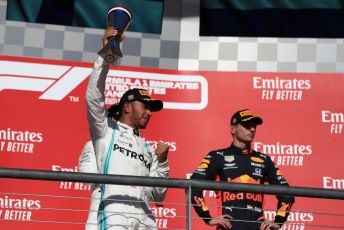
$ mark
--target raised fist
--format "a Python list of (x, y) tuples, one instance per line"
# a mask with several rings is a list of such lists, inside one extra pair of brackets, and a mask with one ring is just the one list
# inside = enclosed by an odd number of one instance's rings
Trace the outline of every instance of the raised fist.
[(166, 144), (162, 142), (159, 142), (156, 147), (155, 152), (157, 156), (159, 164), (160, 163), (162, 163), (166, 161), (167, 159), (169, 149), (169, 145)]

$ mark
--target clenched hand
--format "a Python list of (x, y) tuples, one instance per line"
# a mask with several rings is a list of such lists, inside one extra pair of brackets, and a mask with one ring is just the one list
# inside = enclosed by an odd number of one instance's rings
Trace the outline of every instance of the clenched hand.
[(166, 161), (167, 159), (169, 149), (169, 145), (166, 144), (162, 142), (159, 142), (156, 147), (155, 152), (157, 156), (159, 164), (160, 163), (162, 163)]
[[(108, 42), (111, 37), (115, 37), (118, 33), (118, 29), (117, 31), (114, 27), (108, 27), (110, 28), (105, 29), (102, 39), (103, 47), (105, 47), (106, 46)], [(124, 33), (122, 33), (121, 38), (121, 42), (123, 41), (125, 37)]]

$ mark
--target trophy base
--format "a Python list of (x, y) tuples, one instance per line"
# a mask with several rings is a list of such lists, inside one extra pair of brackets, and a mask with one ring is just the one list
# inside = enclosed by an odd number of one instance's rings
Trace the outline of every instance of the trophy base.
[(114, 63), (117, 59), (121, 58), (121, 56), (116, 56), (111, 54), (107, 54), (107, 55), (104, 56), (106, 57), (103, 57), (106, 62), (110, 63)]
[(101, 49), (97, 54), (104, 58), (105, 61), (112, 64), (116, 64), (116, 61), (124, 56), (119, 48), (115, 49), (111, 49), (109, 43), (107, 46)]

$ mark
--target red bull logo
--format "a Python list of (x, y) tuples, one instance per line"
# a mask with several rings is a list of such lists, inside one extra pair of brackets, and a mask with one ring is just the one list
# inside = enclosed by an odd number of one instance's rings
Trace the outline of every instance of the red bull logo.
[(280, 216), (285, 217), (287, 213), (287, 211), (289, 211), (291, 207), (290, 204), (284, 203), (283, 201), (282, 206), (277, 212), (276, 215)]
[(208, 211), (210, 209), (206, 206), (204, 198), (199, 197), (195, 196), (194, 199), (197, 205), (202, 207), (203, 212), (204, 211)]
[(282, 176), (282, 174), (280, 170), (277, 170), (276, 175), (278, 176)]
[(198, 167), (198, 169), (204, 169), (208, 168), (208, 166), (210, 162), (210, 160), (204, 159), (203, 159), (201, 163)]
[(210, 160), (204, 159), (203, 158), (202, 163), (210, 164)]
[(263, 159), (256, 157), (251, 157), (251, 160), (258, 163), (262, 163), (265, 161)]
[(223, 192), (223, 202), (225, 202), (237, 200), (244, 200), (244, 199), (262, 203), (263, 201), (263, 196), (262, 194), (246, 193), (240, 192), (242, 193), (237, 193)]
[(260, 183), (259, 179), (258, 181), (249, 176), (250, 175), (245, 174), (243, 175), (242, 175), (236, 178), (232, 179), (228, 178), (228, 182), (244, 183), (255, 184), (260, 184)]
[(198, 167), (198, 169), (204, 169), (208, 168), (208, 164), (204, 163), (201, 163)]

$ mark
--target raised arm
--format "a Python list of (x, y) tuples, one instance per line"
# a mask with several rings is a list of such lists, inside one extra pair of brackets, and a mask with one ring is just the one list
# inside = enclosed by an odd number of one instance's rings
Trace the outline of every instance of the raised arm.
[[(109, 69), (109, 64), (101, 56), (97, 56), (89, 81), (86, 92), (87, 112), (87, 116), (92, 140), (95, 140), (104, 136), (106, 132), (107, 126), (107, 119), (105, 105), (105, 98), (104, 94), (106, 77)], [(108, 38), (115, 36), (118, 32), (113, 28), (106, 29), (102, 38), (102, 41), (104, 48), (108, 42)], [(116, 61), (117, 66), (119, 63), (119, 58)]]

